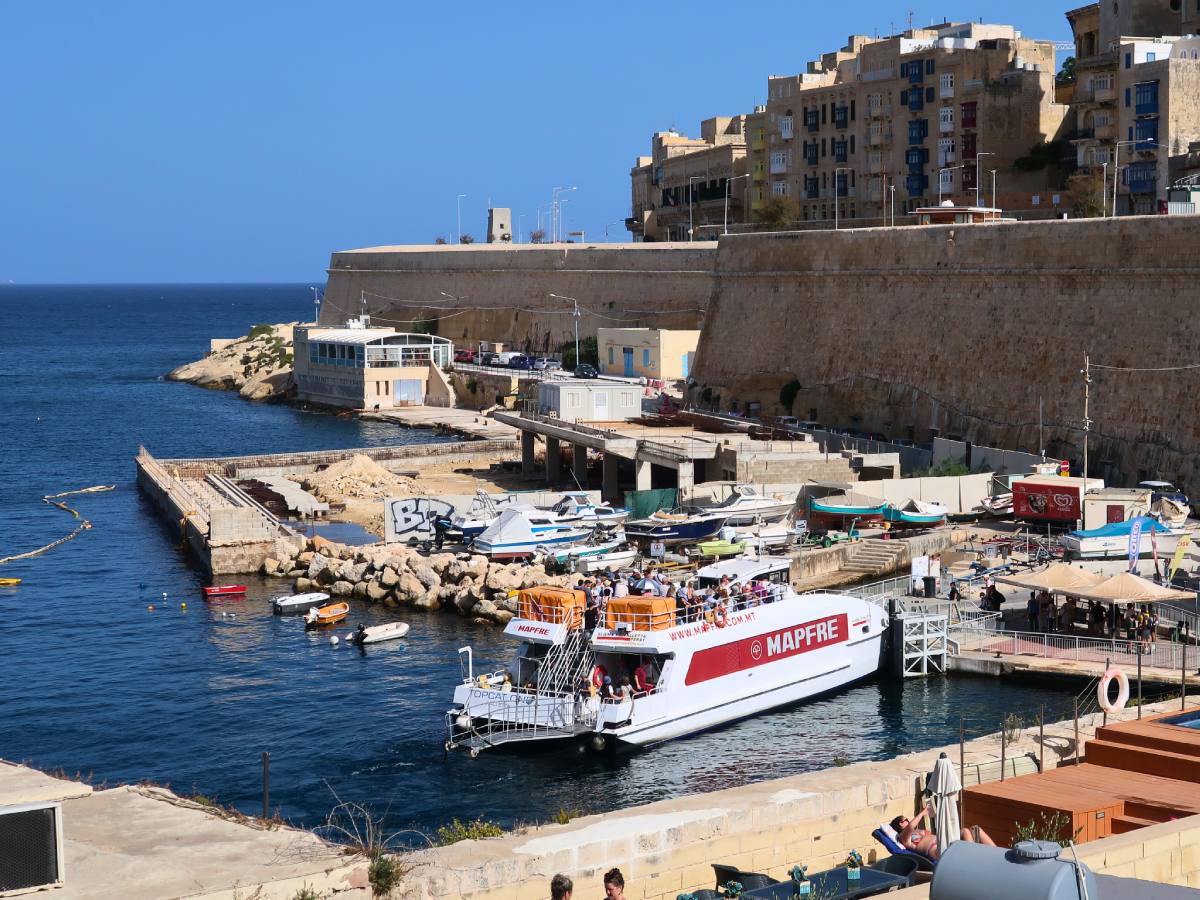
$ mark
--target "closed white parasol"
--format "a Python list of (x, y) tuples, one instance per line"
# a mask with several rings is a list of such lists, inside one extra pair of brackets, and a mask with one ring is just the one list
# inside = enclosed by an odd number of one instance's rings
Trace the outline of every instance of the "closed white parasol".
[(962, 788), (959, 777), (947, 756), (944, 752), (939, 758), (927, 782), (926, 790), (934, 807), (934, 825), (937, 838), (939, 857), (951, 843), (960, 839), (961, 829), (957, 801)]

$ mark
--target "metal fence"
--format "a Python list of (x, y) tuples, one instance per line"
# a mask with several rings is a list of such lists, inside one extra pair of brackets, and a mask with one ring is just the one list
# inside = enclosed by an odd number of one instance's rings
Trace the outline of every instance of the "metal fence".
[(1101, 663), (1110, 662), (1131, 666), (1136, 666), (1140, 657), (1143, 667), (1178, 671), (1185, 665), (1194, 666), (1200, 663), (1200, 651), (1175, 642), (1158, 640), (1151, 642), (1113, 638), (1107, 639), (1018, 631), (997, 631), (968, 623), (951, 626), (951, 637), (959, 651)]

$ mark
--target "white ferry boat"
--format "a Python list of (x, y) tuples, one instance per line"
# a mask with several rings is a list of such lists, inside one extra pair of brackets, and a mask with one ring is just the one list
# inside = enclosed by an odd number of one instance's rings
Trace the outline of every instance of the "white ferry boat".
[[(519, 616), (510, 621), (504, 631), (521, 642), (507, 671), (476, 674), (469, 646), (459, 651), (464, 673), (447, 714), (447, 750), (461, 748), (476, 756), (485, 749), (521, 742), (586, 740), (596, 750), (643, 746), (701, 731), (845, 687), (878, 671), (888, 619), (884, 609), (844, 592), (813, 592), (799, 595), (777, 582), (768, 602), (740, 607), (729, 613), (692, 617), (676, 612), (674, 599), (647, 597), (613, 599), (604, 620), (589, 633), (585, 625), (585, 596), (581, 590), (539, 588), (520, 592)], [(637, 686), (630, 698), (604, 701), (579, 686), (600, 684), (607, 676), (615, 687), (626, 676)], [(758, 561), (769, 575), (773, 560)]]

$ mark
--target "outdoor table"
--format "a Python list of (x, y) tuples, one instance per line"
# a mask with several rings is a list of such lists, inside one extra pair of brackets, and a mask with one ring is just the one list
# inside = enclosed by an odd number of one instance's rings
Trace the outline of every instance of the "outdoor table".
[[(812, 896), (819, 897), (823, 900), (848, 900), (875, 895), (907, 886), (908, 878), (866, 867), (861, 868), (858, 881), (848, 881), (847, 870), (844, 866), (807, 876), (812, 886)], [(779, 883), (745, 892), (741, 896), (745, 898), (773, 898), (777, 900), (791, 900), (795, 888), (790, 878)]]

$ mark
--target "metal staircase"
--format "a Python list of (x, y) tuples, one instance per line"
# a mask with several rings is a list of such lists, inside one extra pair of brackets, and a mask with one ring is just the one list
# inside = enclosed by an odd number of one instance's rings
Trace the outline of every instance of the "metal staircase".
[(581, 678), (589, 677), (595, 662), (588, 635), (581, 627), (570, 628), (565, 622), (563, 642), (551, 645), (537, 672), (536, 690), (519, 689), (510, 692), (480, 691), (480, 699), (474, 702), (469, 699), (466, 708), (448, 712), (446, 750), (464, 748), (474, 758), (483, 750), (509, 743), (574, 737), (593, 730), (575, 690)]

